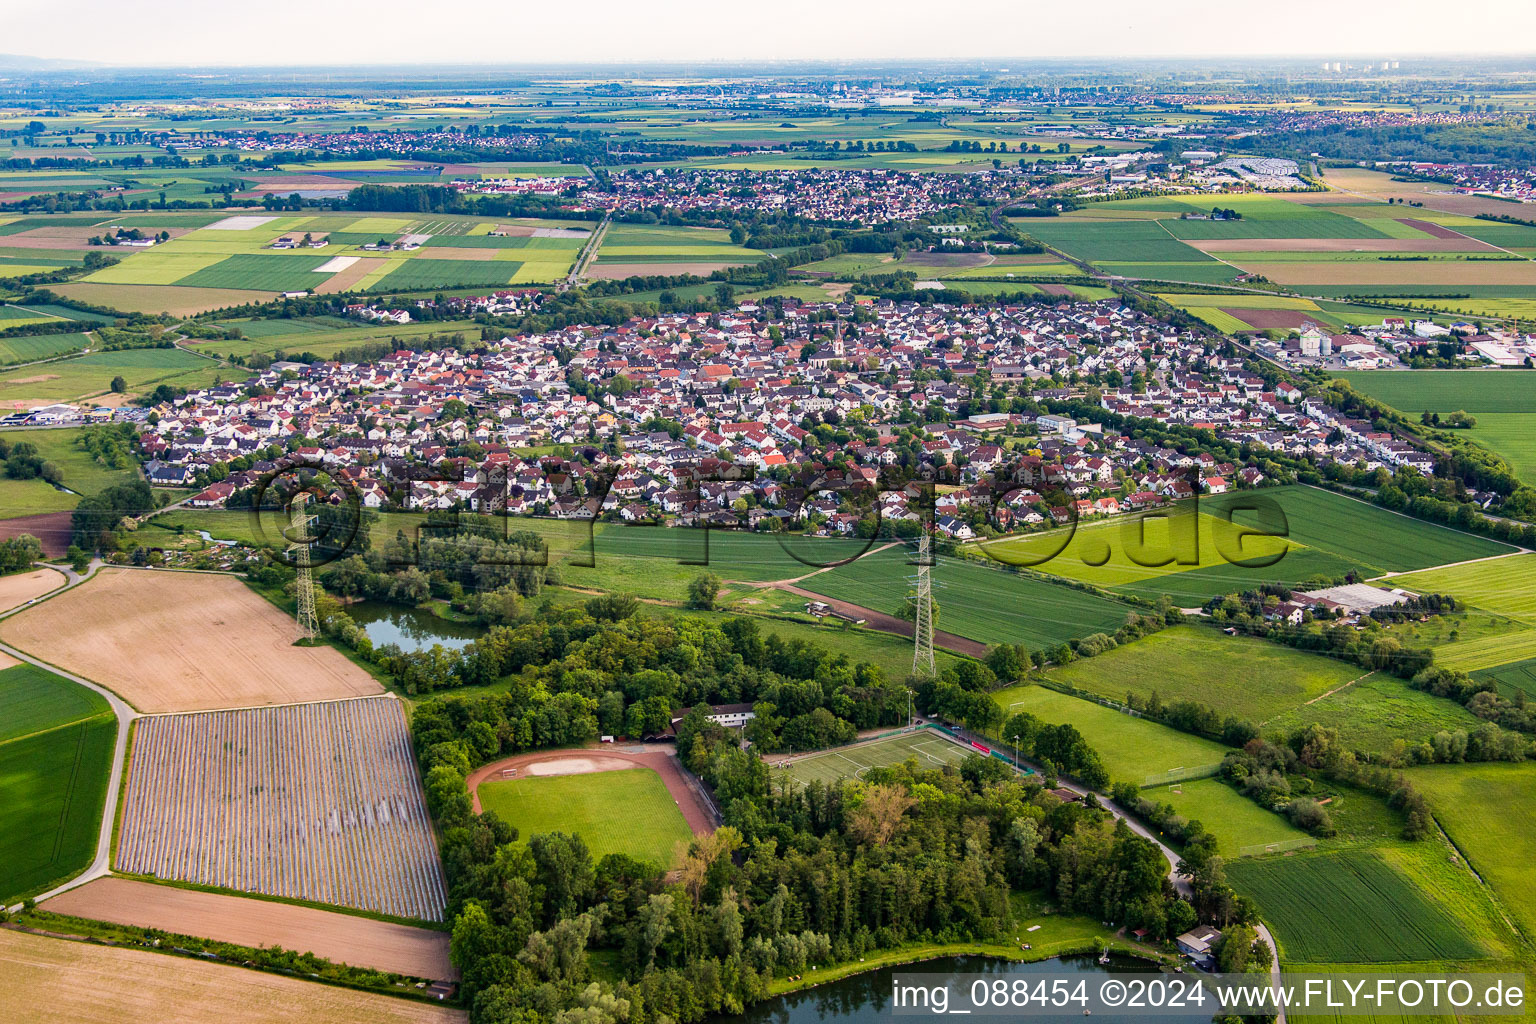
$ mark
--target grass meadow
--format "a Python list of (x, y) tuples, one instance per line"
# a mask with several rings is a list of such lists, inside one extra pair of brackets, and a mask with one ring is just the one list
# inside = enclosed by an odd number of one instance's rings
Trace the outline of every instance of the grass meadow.
[(1244, 849), (1259, 846), (1300, 843), (1308, 839), (1307, 834), (1296, 828), (1280, 815), (1265, 809), (1219, 779), (1207, 778), (1149, 790), (1143, 794), (1147, 799), (1171, 805), (1178, 814), (1192, 821), (1198, 821), (1218, 840), (1218, 853), (1229, 861), (1241, 856)]
[[(1205, 769), (1211, 775), (1228, 751), (1224, 746), (1096, 703), (1039, 685), (1021, 685), (997, 691), (992, 695), (1003, 710), (1004, 721), (1015, 713), (1028, 712), (1050, 724), (1071, 723), (1100, 755), (1113, 780), (1142, 784), (1154, 777), (1179, 772)], [(1006, 745), (1010, 738), (999, 736), (999, 742)]]
[(1536, 935), (1536, 886), (1531, 885), (1531, 865), (1536, 862), (1536, 763), (1429, 766), (1413, 769), (1408, 774), (1412, 782), (1428, 798), (1438, 821), (1475, 869), (1493, 889), (1503, 907), (1527, 935)]
[(1155, 692), (1165, 703), (1187, 699), (1208, 705), (1222, 712), (1257, 722), (1286, 711), (1290, 711), (1360, 676), (1364, 671), (1353, 665), (1249, 637), (1230, 636), (1204, 625), (1186, 625), (1166, 629), (1093, 658), (1075, 661), (1049, 673), (1056, 681), (1115, 700), (1123, 700), (1131, 693), (1144, 700)]
[(1265, 733), (1273, 739), (1315, 723), (1338, 730), (1340, 741), (1351, 749), (1367, 753), (1386, 753), (1398, 739), (1413, 743), (1428, 739), (1441, 730), (1473, 730), (1481, 721), (1455, 702), (1411, 688), (1405, 681), (1384, 672), (1373, 672), (1314, 702), (1274, 715), (1264, 722)]
[(91, 353), (35, 367), (27, 367), (0, 373), (0, 402), (60, 402), (76, 400), (108, 392), (114, 376), (123, 376), (129, 392), (142, 392), (162, 383), (188, 388), (207, 386), (218, 376), (227, 381), (241, 379), (248, 372), (236, 367), (223, 367), (212, 361), (178, 349), (153, 348)]

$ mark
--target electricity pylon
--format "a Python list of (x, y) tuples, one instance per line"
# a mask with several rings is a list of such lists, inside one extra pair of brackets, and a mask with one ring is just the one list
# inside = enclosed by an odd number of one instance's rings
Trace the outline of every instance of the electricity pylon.
[(916, 585), (916, 603), (914, 621), (914, 653), (911, 675), (929, 677), (935, 676), (935, 666), (933, 645), (932, 601), (930, 571), (930, 536), (925, 528), (920, 536)]
[(297, 621), (301, 640), (314, 640), (319, 633), (314, 594), (308, 539), (308, 526), (312, 518), (306, 511), (309, 494), (300, 492), (293, 503), (291, 524), (292, 542), (289, 548), (297, 571), (296, 591), (297, 601)]

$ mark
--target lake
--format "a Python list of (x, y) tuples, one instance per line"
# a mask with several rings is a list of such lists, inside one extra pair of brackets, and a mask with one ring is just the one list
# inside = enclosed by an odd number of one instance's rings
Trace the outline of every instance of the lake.
[(405, 652), (429, 649), (436, 644), (454, 650), (461, 649), (484, 634), (485, 630), (479, 625), (446, 620), (425, 609), (380, 602), (360, 602), (348, 606), (345, 611), (365, 632), (376, 648), (392, 643)]
[[(845, 1020), (851, 1024), (921, 1024), (926, 1020), (941, 1020), (941, 1015), (896, 1015), (891, 1005), (893, 976), (921, 975), (926, 985), (950, 978), (951, 1007), (962, 1007), (961, 996), (976, 975), (1004, 978), (1040, 976), (1066, 979), (1074, 985), (1080, 976), (1093, 986), (1095, 977), (1108, 974), (1151, 973), (1159, 970), (1153, 963), (1116, 955), (1106, 966), (1087, 956), (1020, 963), (979, 956), (941, 958), (904, 965), (884, 967), (809, 989), (769, 999), (751, 1006), (745, 1014), (713, 1018), (722, 1024), (818, 1024), (829, 1019)], [(1117, 1014), (1099, 1009), (1090, 1019), (1096, 1024), (1136, 1024), (1147, 1019), (1145, 1012), (1128, 1011)], [(1172, 1015), (1163, 1015), (1158, 1019), (1175, 1024), (1209, 1024), (1212, 1014), (1191, 1009)], [(1003, 1016), (977, 1018), (1002, 1020), (1048, 1016), (1040, 1007), (1033, 1007)], [(1049, 1015), (1059, 1020), (1083, 1016), (1080, 1009), (1051, 1010)]]

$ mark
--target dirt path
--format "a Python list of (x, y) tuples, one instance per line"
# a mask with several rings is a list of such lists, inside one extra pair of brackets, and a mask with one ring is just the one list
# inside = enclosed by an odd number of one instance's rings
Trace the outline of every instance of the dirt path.
[[(728, 584), (757, 588), (775, 588), (787, 584), (797, 584), (816, 575), (841, 567), (841, 564), (821, 567), (796, 577), (772, 581), (756, 581), (734, 580), (729, 579), (722, 581)], [(893, 541), (871, 549), (857, 556), (861, 558), (869, 557), (898, 546), (900, 542)]]
[[(826, 604), (839, 613), (857, 619), (863, 619), (869, 628), (906, 637), (914, 636), (914, 625), (894, 616), (847, 602), (835, 600), (788, 583), (775, 583), (775, 588)], [(936, 645), (952, 652), (975, 658), (984, 658), (987, 651), (987, 644), (940, 630), (934, 630), (934, 641)]]
[(1357, 683), (1375, 674), (1375, 670), (1356, 677), (1337, 687), (1309, 700), (1304, 702), (1304, 706), (1313, 704), (1352, 686)]
[(1388, 572), (1378, 576), (1370, 578), (1367, 582), (1372, 582), (1389, 579), (1400, 576), (1449, 569), (1489, 561), (1509, 558), (1530, 553), (1525, 548), (1514, 551), (1500, 554), (1433, 566), (1422, 569), (1416, 569), (1394, 572)]
[[(572, 774), (643, 767), (657, 772), (695, 835), (711, 834), (719, 823), (712, 807), (698, 784), (686, 774), (674, 752), (669, 748), (659, 748), (637, 751), (619, 748), (601, 749), (571, 748), (525, 753), (493, 762), (472, 772), (466, 781), (475, 814), (483, 812), (477, 790), (483, 782), (499, 778), (503, 770), (510, 768), (523, 769), (529, 766), (551, 764), (563, 760), (589, 762), (573, 769)], [(546, 775), (561, 774), (547, 771)]]

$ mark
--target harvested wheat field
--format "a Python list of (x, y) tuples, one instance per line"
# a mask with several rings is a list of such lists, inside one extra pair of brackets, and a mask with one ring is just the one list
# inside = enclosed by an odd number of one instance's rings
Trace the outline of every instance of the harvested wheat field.
[(0, 612), (14, 608), (32, 599), (43, 595), (63, 585), (66, 581), (64, 574), (52, 569), (38, 569), (30, 572), (18, 573), (0, 577)]
[(394, 698), (384, 697), (254, 709), (145, 717), (136, 723), (114, 867), (122, 872), (440, 922), (447, 897), (435, 840), (420, 786), (403, 704)]
[(357, 257), (354, 262), (333, 274), (314, 289), (317, 294), (328, 294), (350, 290), (360, 284), (368, 275), (381, 268), (387, 261), (382, 258)]
[(141, 712), (153, 713), (245, 707), (378, 694), (383, 690), (373, 678), (331, 647), (294, 647), (295, 622), (234, 578), (220, 575), (117, 568), (99, 570), (95, 579), (0, 623), (0, 639), (65, 669), (107, 686)]
[(449, 933), (267, 900), (244, 898), (106, 876), (48, 900), (43, 908), (50, 912), (125, 925), (144, 927), (253, 947), (276, 947), (315, 955), (331, 961), (432, 980), (457, 980), (458, 972), (448, 960)]
[(5, 1019), (30, 1024), (142, 1024), (206, 1024), (211, 1021), (237, 1021), (241, 1024), (287, 1024), (299, 1020), (341, 1024), (461, 1024), (467, 1017), (461, 1011), (182, 957), (134, 949), (106, 947), (0, 930), (0, 991), (5, 993)]

